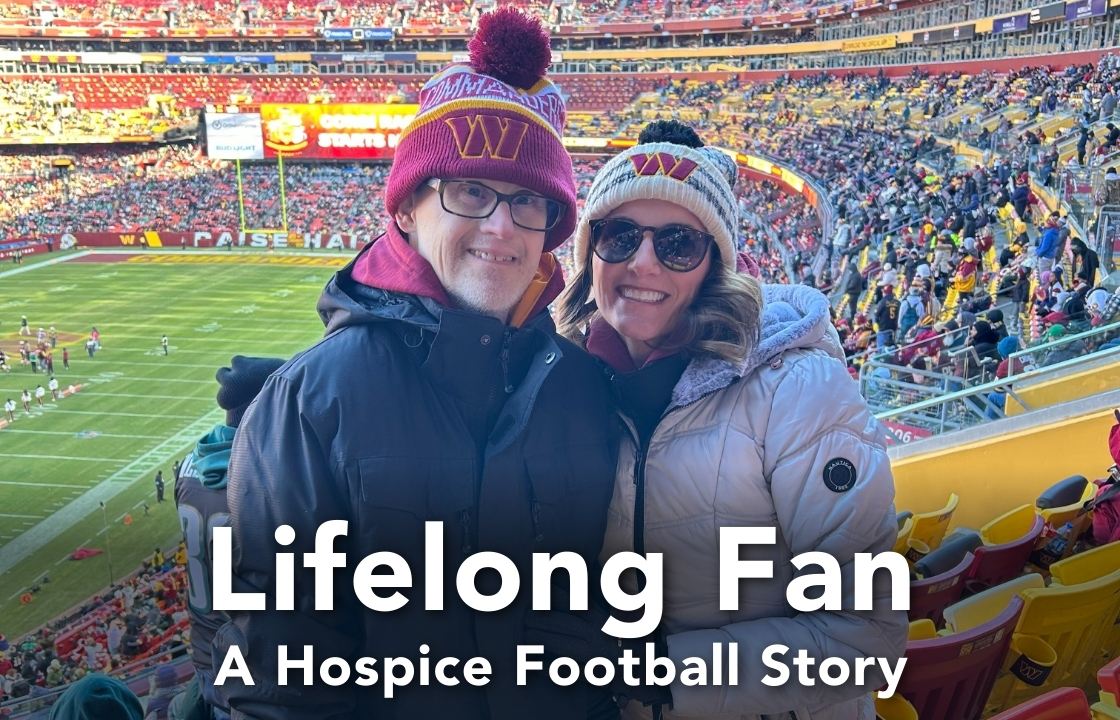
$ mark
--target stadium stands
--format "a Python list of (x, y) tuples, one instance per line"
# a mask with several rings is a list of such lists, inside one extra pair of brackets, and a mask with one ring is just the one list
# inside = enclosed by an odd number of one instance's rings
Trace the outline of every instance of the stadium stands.
[[(570, 136), (630, 140), (652, 118), (679, 117), (695, 124), (705, 138), (731, 149), (769, 158), (810, 178), (824, 191), (813, 203), (762, 172), (743, 172), (739, 185), (742, 249), (754, 256), (768, 281), (810, 283), (831, 294), (851, 367), (877, 409), (902, 406), (1058, 362), (1064, 341), (1047, 329), (1107, 328), (1120, 311), (1120, 294), (1076, 314), (1063, 312), (1075, 295), (1069, 239), (1087, 223), (1055, 224), (1064, 279), (1043, 278), (1032, 255), (1051, 207), (1043, 195), (1079, 184), (1079, 171), (1112, 163), (1118, 140), (1109, 141), (1103, 98), (1120, 76), (1114, 60), (1057, 72), (1036, 65), (1005, 74), (880, 76), (818, 74), (749, 85), (733, 74), (722, 80), (670, 79), (650, 73), (564, 75), (554, 78), (569, 97)], [(895, 549), (913, 560), (910, 659), (899, 702), (879, 705), (884, 718), (904, 717), (904, 702), (923, 720), (979, 718), (983, 712), (1006, 709), (1007, 720), (1085, 710), (1084, 696), (1060, 686), (1085, 687), (1093, 670), (1117, 652), (1118, 544), (1085, 552), (1078, 539), (1090, 520), (1081, 510), (1095, 487), (1078, 477), (1064, 496), (1012, 509), (992, 507), (993, 518), (972, 535), (951, 530), (959, 498), (902, 519)], [(277, 167), (248, 163), (243, 175), (247, 217), (238, 214), (236, 177), (231, 164), (206, 158), (194, 143), (57, 147), (46, 143), (70, 136), (149, 135), (188, 119), (208, 104), (254, 106), (266, 102), (414, 102), (418, 86), (413, 76), (149, 74), (9, 76), (0, 81), (0, 136), (39, 138), (45, 145), (0, 152), (0, 242), (79, 231), (134, 232), (281, 226)], [(118, 669), (130, 659), (166, 650), (180, 640), (182, 571), (144, 573), (0, 654), (0, 701), (64, 684), (93, 669)], [(296, 233), (359, 229), (375, 234), (383, 218), (384, 164), (290, 164), (285, 167), (288, 222)], [(424, 2), (404, 16), (389, 2), (358, 4), (345, 0), (332, 12), (335, 25), (434, 27), (465, 10), (461, 5)], [(162, 22), (162, 2), (116, 3), (80, 0), (58, 7), (59, 20), (91, 25), (102, 20)], [(664, 4), (642, 1), (579, 3), (567, 20), (664, 20)], [(922, 301), (915, 323), (881, 345), (876, 337), (877, 309), (906, 299), (913, 287)], [(253, 21), (315, 22), (323, 3), (265, 0)], [(1045, 683), (1027, 686), (1010, 673), (1012, 663), (1028, 648), (1053, 650)], [(240, 23), (230, 5), (207, 0), (182, 7), (179, 22)], [(1116, 662), (1100, 672), (1102, 717), (1116, 717)], [(722, 6), (723, 15), (793, 9), (782, 0), (742, 0)], [(980, 321), (996, 336), (1017, 333), (1023, 363), (982, 339)], [(602, 158), (581, 155), (574, 164), (582, 199)], [(676, 17), (702, 15), (713, 5), (691, 0), (672, 9)], [(1103, 331), (1079, 347), (1086, 355), (1115, 339), (1116, 331)], [(30, 5), (7, 5), (0, 15), (26, 21), (33, 13)], [(569, 277), (574, 270), (567, 245), (558, 251)], [(136, 618), (115, 634), (111, 615)], [(70, 170), (58, 171), (51, 162), (62, 155), (74, 162)], [(1003, 326), (984, 313), (993, 307), (1006, 314)], [(1049, 578), (1033, 572), (1032, 559), (1049, 566)], [(528, 1), (526, 8), (545, 15), (547, 5)], [(1079, 291), (1084, 306), (1094, 281)], [(1102, 203), (1117, 188), (1101, 186)], [(943, 141), (957, 140), (955, 158)]]

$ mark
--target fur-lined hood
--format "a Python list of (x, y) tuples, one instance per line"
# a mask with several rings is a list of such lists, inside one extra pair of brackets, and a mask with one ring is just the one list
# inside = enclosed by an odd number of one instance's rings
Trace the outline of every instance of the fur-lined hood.
[(763, 310), (759, 342), (739, 367), (723, 359), (707, 357), (693, 360), (686, 369), (675, 387), (669, 409), (691, 404), (703, 396), (719, 390), (748, 375), (786, 350), (818, 348), (844, 363), (845, 357), (837, 334), (830, 317), (828, 299), (818, 290), (802, 285), (763, 285)]

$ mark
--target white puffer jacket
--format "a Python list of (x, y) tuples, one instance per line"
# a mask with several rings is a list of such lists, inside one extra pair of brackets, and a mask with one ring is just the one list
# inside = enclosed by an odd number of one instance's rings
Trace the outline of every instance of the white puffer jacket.
[[(672, 686), (673, 706), (663, 717), (733, 720), (874, 720), (871, 693), (882, 685), (880, 673), (862, 687), (801, 686), (791, 659), (802, 647), (814, 658), (888, 657), (892, 663), (904, 653), (907, 613), (890, 609), (887, 572), (876, 575), (873, 612), (854, 612), (853, 554), (890, 551), (897, 533), (892, 475), (882, 435), (846, 369), (824, 295), (804, 286), (764, 286), (765, 305), (760, 343), (741, 368), (719, 360), (693, 360), (677, 383), (669, 407), (653, 433), (644, 466), (644, 552), (664, 552), (665, 587), (663, 625), (669, 655), (679, 666), (686, 656), (711, 657), (713, 643), (738, 642), (740, 684), (735, 687), (685, 687), (678, 682)], [(738, 612), (719, 611), (719, 528), (726, 526), (768, 526), (777, 528), (777, 544), (744, 550), (744, 559), (772, 560), (774, 579), (741, 581)], [(845, 577), (842, 611), (800, 614), (787, 605), (784, 594), (794, 572), (790, 557), (809, 551), (824, 551), (838, 559)], [(622, 448), (604, 549), (605, 555), (634, 549), (639, 452), (632, 440)], [(770, 672), (761, 662), (763, 648), (779, 642), (792, 648), (785, 658), (792, 680), (782, 687), (768, 687), (759, 681)], [(624, 718), (649, 718), (651, 711), (633, 702), (626, 707)], [(845, 489), (846, 466), (855, 468), (855, 482)], [(824, 480), (827, 466), (840, 473)]]

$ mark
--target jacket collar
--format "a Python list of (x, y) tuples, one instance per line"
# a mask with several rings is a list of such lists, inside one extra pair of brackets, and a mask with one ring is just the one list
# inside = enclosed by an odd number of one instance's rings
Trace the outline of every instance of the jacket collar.
[[(349, 267), (350, 278), (359, 285), (432, 300), (444, 307), (452, 308), (456, 307), (430, 263), (408, 242), (395, 223), (391, 223), (385, 233), (362, 252)], [(518, 327), (545, 309), (565, 289), (562, 269), (552, 253), (543, 253), (536, 272), (512, 316), (510, 324)]]
[(828, 300), (818, 290), (802, 285), (763, 285), (763, 306), (760, 338), (743, 363), (736, 365), (720, 358), (709, 356), (694, 358), (684, 372), (673, 393), (670, 409), (688, 405), (713, 392), (720, 390), (745, 377), (788, 350), (816, 348), (822, 350), (840, 362), (844, 362), (844, 354), (830, 316)]

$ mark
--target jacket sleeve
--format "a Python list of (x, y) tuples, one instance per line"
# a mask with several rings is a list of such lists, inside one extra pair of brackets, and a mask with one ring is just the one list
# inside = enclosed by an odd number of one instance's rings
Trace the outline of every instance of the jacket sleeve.
[[(737, 622), (722, 627), (681, 632), (667, 637), (669, 656), (679, 665), (686, 656), (709, 657), (714, 643), (738, 642), (739, 684), (725, 688), (672, 686), (674, 712), (686, 717), (716, 715), (733, 712), (763, 714), (806, 708), (814, 710), (871, 693), (884, 683), (876, 667), (864, 685), (826, 686), (818, 680), (813, 687), (799, 685), (792, 660), (801, 649), (819, 662), (831, 656), (851, 662), (858, 657), (885, 657), (892, 663), (903, 655), (908, 624), (906, 611), (892, 611), (888, 572), (876, 572), (872, 611), (854, 611), (853, 554), (891, 551), (897, 532), (893, 503), (894, 489), (889, 461), (876, 423), (842, 363), (817, 352), (799, 357), (785, 356), (787, 368), (772, 397), (769, 421), (761, 440), (765, 478), (769, 484), (777, 519), (778, 544), (788, 546), (790, 556), (818, 550), (835, 557), (842, 570), (841, 610), (800, 613), (787, 606), (788, 616)], [(763, 650), (775, 643), (791, 648), (781, 660), (790, 669), (790, 680), (780, 688), (764, 685), (761, 680), (776, 673), (762, 664)], [(846, 490), (832, 477), (832, 488), (824, 479), (826, 468), (839, 458), (855, 468), (855, 482)], [(814, 574), (821, 569), (811, 563), (805, 570)]]
[[(229, 471), (228, 499), (233, 530), (232, 584), (234, 592), (265, 592), (267, 609), (260, 611), (229, 611), (231, 621), (220, 630), (214, 641), (214, 667), (218, 668), (232, 645), (238, 645), (253, 679), (253, 686), (231, 678), (216, 690), (226, 698), (234, 719), (273, 720), (330, 720), (350, 717), (355, 705), (353, 684), (331, 688), (318, 678), (317, 665), (332, 655), (353, 661), (361, 642), (361, 622), (352, 603), (356, 601), (346, 587), (346, 573), (335, 572), (334, 611), (314, 611), (314, 575), (299, 561), (303, 553), (314, 549), (315, 530), (326, 520), (348, 518), (346, 493), (341, 491), (319, 431), (303, 410), (300, 390), (283, 376), (272, 376), (248, 411), (235, 436)], [(276, 553), (296, 552), (294, 611), (276, 611)], [(288, 659), (306, 657), (305, 645), (314, 651), (312, 683), (305, 686), (302, 670), (288, 671), (286, 687), (279, 684), (278, 648), (285, 645)], [(295, 530), (296, 538), (292, 546), (282, 547), (273, 540), (276, 527), (287, 524)], [(335, 550), (346, 552), (345, 537), (335, 541)]]
[(1048, 229), (1042, 233), (1037, 251), (1038, 257), (1045, 257), (1049, 255), (1055, 247), (1057, 238), (1057, 232), (1052, 229)]

